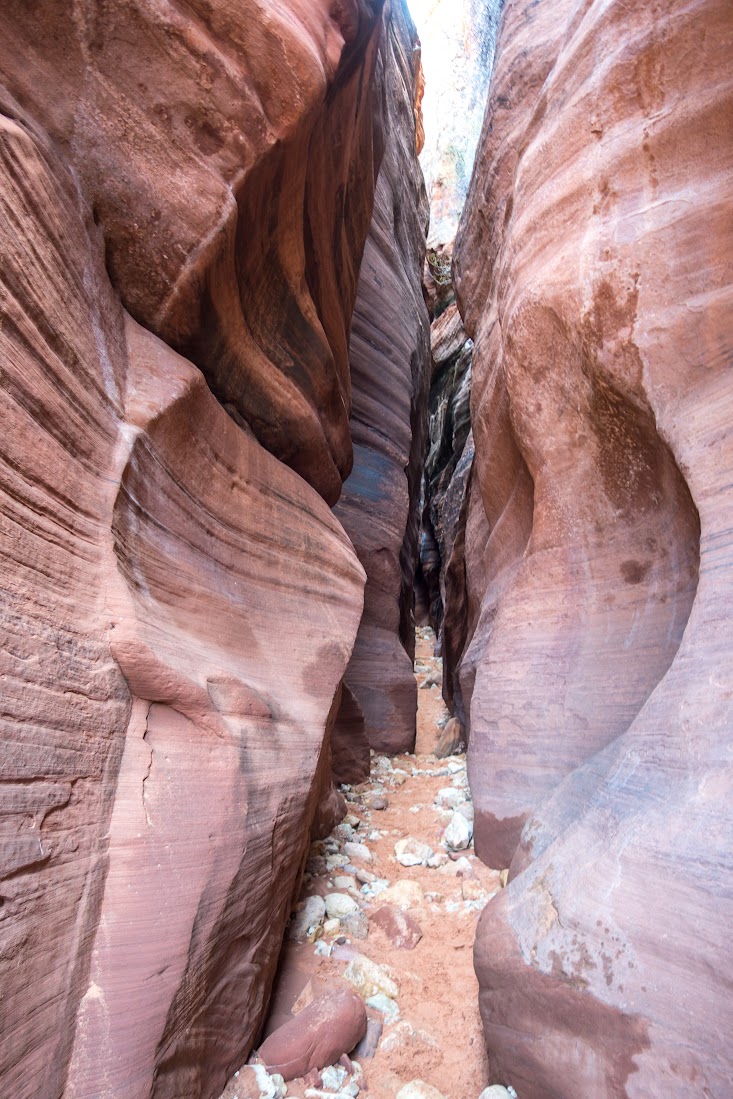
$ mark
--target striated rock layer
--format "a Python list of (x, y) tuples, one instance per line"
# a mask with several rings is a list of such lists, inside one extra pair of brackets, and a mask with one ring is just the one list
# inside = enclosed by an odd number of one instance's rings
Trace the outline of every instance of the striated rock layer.
[(3, 120), (3, 484), (3, 802), (1, 1091), (20, 1096), (212, 1095), (257, 1034), (315, 805), (315, 776), (331, 704), (349, 656), (361, 610), (362, 571), (344, 534), (316, 492), (237, 427), (209, 392), (199, 371), (124, 315), (104, 272), (100, 238), (61, 162), (19, 109), (6, 102)]
[[(352, 462), (348, 334), (384, 143), (416, 138), (412, 73), (380, 2), (223, 4), (139, 3), (33, 10), (12, 1), (5, 12), (0, 99), (0, 353), (2, 416), (0, 538), (3, 590), (0, 924), (0, 1093), (31, 1099), (215, 1097), (257, 1038), (310, 833), (326, 831), (343, 808), (331, 785), (331, 734), (363, 607), (364, 571), (331, 509)], [(391, 274), (404, 231), (413, 251), (388, 288), (413, 328), (385, 331), (407, 357), (390, 390), (393, 417), (383, 476), (401, 475), (389, 495), (390, 554), (409, 554), (420, 370), (413, 271), (421, 267), (414, 208), (418, 174), (398, 186), (390, 159), (372, 247), (393, 249), (376, 273)], [(391, 630), (404, 637), (410, 562), (403, 556), (389, 608)], [(386, 206), (403, 196), (406, 212), (386, 220)]]
[(383, 149), (372, 78), (381, 36), (381, 0), (285, 0), (244, 0), (239, 4), (142, 0), (121, 4), (57, 6), (42, 15), (22, 0), (6, 3), (0, 74), (21, 105), (48, 131), (75, 169), (105, 237), (107, 266), (125, 307), (140, 322), (199, 365), (216, 395), (239, 422), (245, 422), (264, 446), (310, 481), (332, 505), (351, 467), (348, 337), (362, 250), (371, 219), (374, 185)]
[(456, 253), (457, 285), (468, 330), (474, 337), (472, 420), (476, 455), (465, 525), (465, 577), (480, 615), (459, 672), (470, 715), (469, 769), (476, 808), (476, 848), (491, 865), (512, 865), (510, 887), (487, 906), (479, 926), (475, 952), (485, 1030), (496, 1078), (511, 1081), (523, 1099), (649, 1098), (733, 1093), (729, 992), (733, 971), (723, 944), (732, 919), (731, 616), (733, 401), (729, 368), (733, 296), (729, 196), (733, 177), (733, 19), (724, 0), (536, 4), (511, 0), (506, 4), (481, 148)]
[[(418, 546), (420, 496), (430, 367), (429, 320), (422, 292), (427, 204), (416, 148), (416, 124), (413, 109), (419, 86), (419, 58), (415, 29), (402, 1), (393, 4), (383, 59), (385, 154), (377, 184), (374, 213), (364, 253), (351, 334), (350, 353), (353, 400), (351, 427), (354, 444), (354, 468), (335, 511), (350, 537), (367, 575), (364, 614), (345, 680), (365, 719), (362, 735), (373, 749), (394, 753), (414, 749), (417, 702), (413, 667), (414, 645), (413, 586)], [(353, 704), (350, 698), (345, 736), (355, 737)], [(369, 775), (369, 752), (363, 756), (362, 780)]]

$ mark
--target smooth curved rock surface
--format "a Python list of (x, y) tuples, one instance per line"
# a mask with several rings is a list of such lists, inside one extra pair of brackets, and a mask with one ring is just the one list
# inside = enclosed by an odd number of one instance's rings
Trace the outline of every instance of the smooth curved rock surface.
[(731, 729), (730, 618), (733, 413), (729, 360), (733, 299), (729, 195), (733, 178), (733, 28), (729, 4), (714, 0), (653, 5), (625, 2), (541, 5), (510, 0), (505, 9), (482, 145), (456, 253), (457, 283), (467, 326), (475, 338), (472, 405), (476, 480), (466, 522), (466, 566), (481, 612), (464, 664), (472, 677), (469, 770), (476, 811), (476, 850), (495, 866), (512, 862), (510, 886), (490, 902), (480, 920), (475, 952), (485, 1030), (495, 1079), (511, 1080), (523, 1099), (656, 1099), (732, 1092), (729, 991), (733, 974), (725, 945), (731, 920)]
[(338, 988), (319, 997), (289, 1021), (269, 1035), (258, 1051), (270, 1073), (280, 1073), (286, 1081), (305, 1076), (312, 1070), (320, 1070), (337, 1063), (340, 1057), (351, 1052), (364, 1037), (367, 1027), (367, 1014), (361, 998), (354, 992), (345, 988)]
[(343, 530), (317, 492), (241, 430), (213, 398), (199, 370), (125, 315), (104, 269), (104, 243), (89, 206), (51, 143), (20, 106), (3, 92), (0, 201), (2, 402), (3, 720), (2, 799), (5, 861), (2, 870), (0, 1092), (21, 1097), (215, 1096), (248, 1053), (260, 1027), (315, 814), (329, 723), (361, 615), (364, 573)]
[(176, 3), (139, 0), (129, 4), (30, 7), (22, 0), (11, 0), (4, 6), (4, 34), (0, 68), (5, 86), (48, 132), (73, 167), (104, 234), (109, 275), (131, 315), (201, 367), (213, 391), (238, 421), (246, 423), (265, 447), (308, 479), (332, 505), (352, 467), (348, 338), (362, 252), (371, 219), (375, 183), (383, 148), (374, 71), (381, 35), (382, 0), (304, 0)]
[(403, 2), (393, 3), (380, 62), (387, 74), (382, 128), (386, 141), (385, 154), (377, 184), (373, 219), (364, 253), (351, 333), (350, 354), (353, 400), (351, 427), (354, 443), (354, 470), (334, 511), (350, 536), (367, 575), (364, 615), (345, 680), (362, 710), (368, 741), (373, 749), (393, 753), (412, 750), (415, 741), (417, 700), (413, 671), (414, 639), (413, 591), (419, 529), (420, 490), (430, 365), (429, 322), (422, 291), (427, 209), (423, 180), (417, 158), (415, 114), (408, 106), (417, 100), (420, 73), (415, 30)]

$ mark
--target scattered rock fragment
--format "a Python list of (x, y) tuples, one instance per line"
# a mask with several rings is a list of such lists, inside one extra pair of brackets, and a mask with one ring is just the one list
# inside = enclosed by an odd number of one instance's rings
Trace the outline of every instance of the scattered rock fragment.
[(368, 863), (372, 861), (372, 855), (369, 849), (365, 844), (356, 842), (345, 842), (343, 849), (343, 854), (351, 861), (359, 861)]
[(343, 976), (365, 1000), (381, 992), (395, 1000), (400, 992), (397, 984), (387, 973), (384, 968), (363, 955), (357, 954), (349, 964), (344, 972)]
[(434, 851), (426, 844), (412, 837), (408, 836), (398, 841), (394, 846), (395, 854), (398, 862), (405, 867), (422, 866), (427, 865), (429, 859), (433, 857)]
[(454, 812), (453, 816), (444, 833), (444, 840), (447, 846), (454, 850), (462, 850), (467, 849), (470, 845), (473, 834), (473, 825), (461, 814)]
[(366, 808), (377, 811), (382, 811), (387, 809), (389, 804), (387, 796), (385, 792), (376, 792), (364, 796), (363, 803)]
[(258, 1052), (269, 1073), (279, 1072), (286, 1081), (305, 1076), (314, 1069), (320, 1070), (337, 1062), (340, 1057), (354, 1048), (367, 1032), (367, 1015), (361, 999), (349, 989), (339, 988), (318, 998), (291, 1020), (269, 1035)]
[(367, 939), (369, 931), (369, 921), (365, 912), (358, 910), (344, 916), (340, 921), (340, 931), (351, 938), (359, 941), (363, 941)]
[(329, 919), (338, 919), (343, 920), (346, 916), (359, 910), (359, 906), (355, 900), (347, 894), (336, 892), (326, 896), (325, 901), (325, 909)]
[(395, 1022), (399, 1017), (399, 1007), (395, 1000), (383, 993), (379, 993), (369, 997), (366, 1002), (368, 1006), (379, 1012), (383, 1015), (387, 1023)]
[(364, 1037), (355, 1048), (353, 1052), (354, 1056), (361, 1060), (368, 1060), (372, 1058), (376, 1052), (383, 1030), (383, 1022), (379, 1019), (371, 1017), (367, 1020), (367, 1029)]
[(405, 878), (395, 883), (380, 893), (380, 899), (385, 904), (391, 904), (403, 909), (409, 909), (422, 906), (425, 902), (425, 895), (422, 887), (419, 882)]
[(321, 1077), (322, 1086), (325, 1090), (334, 1092), (338, 1091), (347, 1079), (348, 1074), (345, 1068), (340, 1065), (331, 1065), (322, 1070)]
[(297, 942), (306, 942), (315, 940), (317, 930), (322, 923), (326, 914), (326, 905), (322, 897), (315, 895), (307, 898), (301, 910), (295, 914), (290, 924), (289, 935), (290, 939)]
[(434, 752), (435, 756), (439, 759), (443, 759), (452, 755), (462, 747), (465, 741), (464, 733), (459, 721), (455, 718), (451, 718), (447, 722), (444, 727)]
[(466, 795), (460, 790), (452, 786), (440, 789), (434, 799), (434, 803), (438, 806), (453, 809), (457, 809), (462, 803), (466, 801)]
[(492, 1085), (485, 1089), (484, 1090), (479, 1097), (479, 1099), (513, 1099), (513, 1096), (516, 1096), (516, 1092), (510, 1091), (502, 1085)]
[(391, 905), (385, 905), (372, 914), (371, 921), (382, 930), (394, 946), (400, 949), (412, 950), (422, 938), (422, 930), (414, 918), (399, 908)]

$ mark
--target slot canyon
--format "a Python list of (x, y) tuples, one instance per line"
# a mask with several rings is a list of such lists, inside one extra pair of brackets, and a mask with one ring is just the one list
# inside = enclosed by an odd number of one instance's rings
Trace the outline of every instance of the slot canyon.
[(0, 629), (0, 1099), (733, 1099), (733, 966), (725, 944), (733, 926), (733, 5), (724, 0), (3, 0), (0, 51)]

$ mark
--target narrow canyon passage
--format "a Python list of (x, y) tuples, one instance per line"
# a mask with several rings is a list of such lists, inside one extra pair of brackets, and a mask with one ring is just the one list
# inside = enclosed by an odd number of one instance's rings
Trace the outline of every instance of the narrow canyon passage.
[[(450, 717), (439, 695), (443, 661), (433, 655), (436, 638), (431, 628), (418, 629), (416, 660), (418, 691), (417, 740), (415, 754), (373, 755), (370, 779), (355, 786), (343, 786), (349, 813), (330, 835), (311, 846), (301, 893), (280, 965), (265, 1035), (275, 1035), (261, 1047), (273, 1075), (264, 1074), (264, 1062), (256, 1056), (233, 1077), (220, 1099), (258, 1099), (261, 1094), (312, 1099), (361, 1095), (382, 1099), (424, 1099), (480, 1095), (487, 1086), (489, 1073), (478, 1008), (478, 987), (473, 966), (473, 945), (479, 912), (507, 879), (475, 859), (471, 841), (472, 804), (466, 776), (465, 753), (445, 755), (445, 727)], [(365, 995), (369, 1029), (351, 1057), (325, 1069), (284, 1081), (276, 1073), (291, 1057), (306, 1065), (315, 1039), (302, 1013), (315, 999), (325, 1003), (341, 987)], [(507, 1099), (516, 1092), (496, 1088), (490, 1099)], [(347, 1046), (351, 1040), (345, 1032), (337, 1036)], [(442, 736), (441, 759), (434, 756)]]
[(733, 218), (733, 6), (726, 0), (419, 0), (3, 0), (0, 66), (0, 1099), (733, 1099), (733, 753)]

